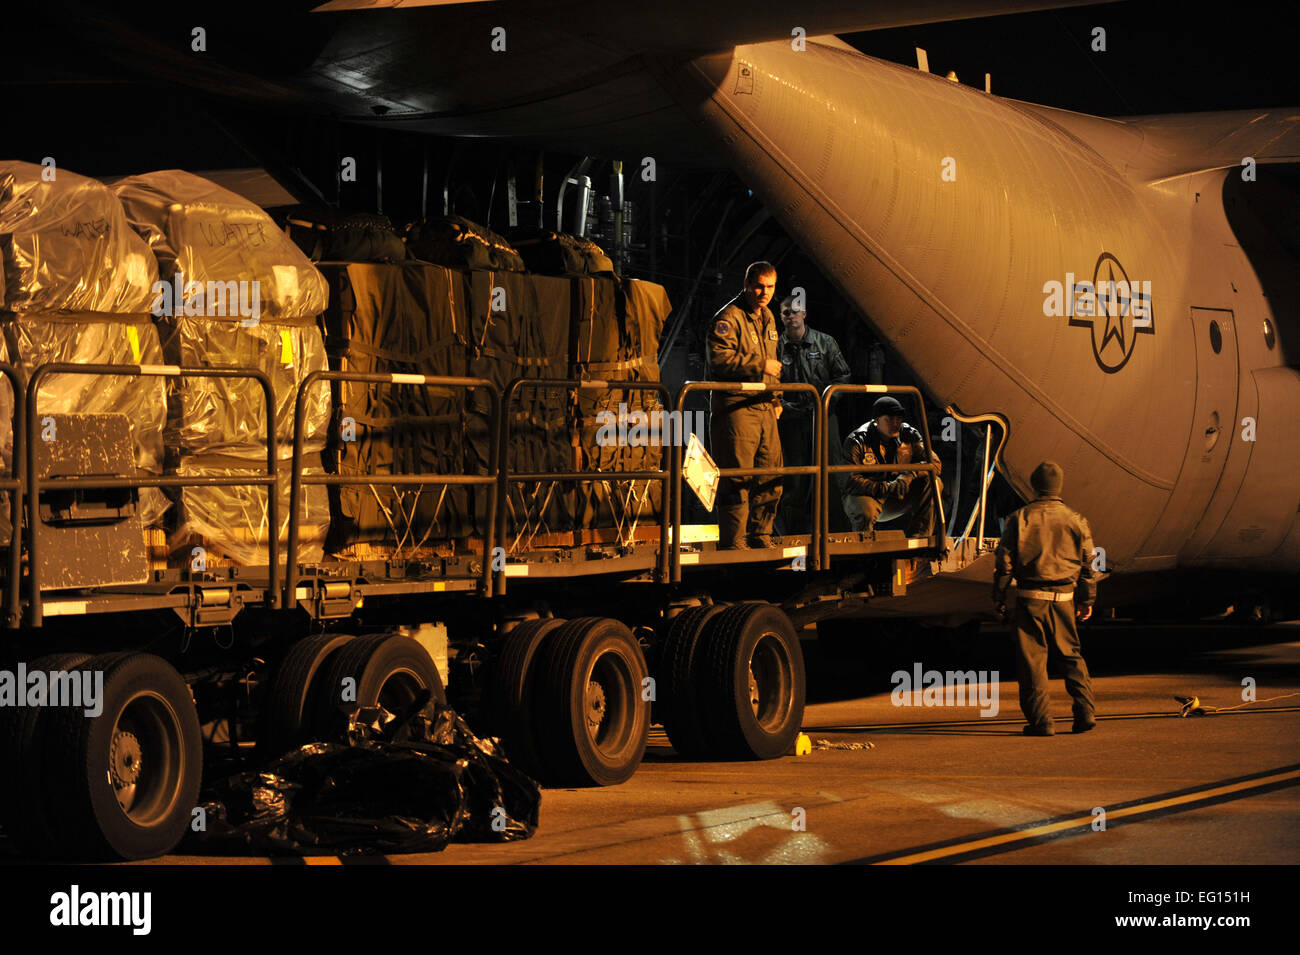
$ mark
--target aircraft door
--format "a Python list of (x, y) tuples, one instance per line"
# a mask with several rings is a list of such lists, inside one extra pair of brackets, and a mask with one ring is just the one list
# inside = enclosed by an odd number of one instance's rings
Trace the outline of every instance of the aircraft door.
[[(1196, 404), (1188, 450), (1178, 484), (1190, 481), (1197, 491), (1189, 500), (1203, 502), (1204, 510), (1185, 549), (1188, 556), (1200, 554), (1226, 515), (1244, 473), (1241, 468), (1224, 469), (1228, 456), (1234, 445), (1239, 384), (1237, 340), (1233, 311), (1227, 310), (1191, 307), (1191, 317), (1195, 342), (1196, 370)], [(1234, 484), (1230, 489), (1221, 485), (1226, 481)]]

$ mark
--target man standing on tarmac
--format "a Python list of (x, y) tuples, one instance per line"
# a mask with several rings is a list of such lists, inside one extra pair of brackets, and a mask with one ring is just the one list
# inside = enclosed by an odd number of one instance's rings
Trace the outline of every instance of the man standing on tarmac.
[[(778, 339), (778, 355), (782, 365), (783, 383), (801, 382), (812, 384), (820, 392), (830, 385), (848, 383), (852, 374), (834, 337), (806, 326), (806, 311), (793, 295), (782, 300), (780, 312), (784, 330)], [(789, 466), (804, 466), (813, 463), (814, 398), (806, 393), (787, 393), (782, 400), (784, 411), (779, 427), (783, 456)], [(777, 522), (778, 532), (786, 534), (811, 532), (811, 490), (814, 483), (810, 475), (798, 475), (787, 478)], [(827, 434), (829, 464), (841, 464), (841, 443), (837, 420), (832, 412)]]
[[(759, 383), (774, 386), (779, 384), (782, 366), (777, 357), (778, 332), (775, 318), (767, 307), (775, 292), (776, 268), (767, 262), (754, 262), (746, 271), (743, 291), (715, 315), (705, 344), (710, 379), (718, 381)], [(712, 392), (710, 434), (712, 454), (719, 468), (762, 468), (783, 466), (777, 422), (782, 410), (778, 398), (771, 391)], [(742, 549), (772, 546), (771, 531), (781, 491), (779, 475), (723, 479), (717, 496), (720, 548)]]
[(1007, 588), (1014, 576), (1018, 588), (1015, 629), (1020, 706), (1028, 724), (1023, 731), (1028, 736), (1052, 736), (1055, 732), (1049, 709), (1048, 661), (1063, 668), (1067, 691), (1073, 699), (1073, 733), (1084, 733), (1096, 727), (1095, 704), (1088, 670), (1081, 654), (1076, 620), (1089, 620), (1097, 590), (1092, 562), (1093, 543), (1088, 522), (1060, 500), (1064, 472), (1055, 462), (1043, 461), (1032, 474), (1030, 480), (1038, 498), (1011, 515), (997, 547), (993, 595), (999, 614), (1005, 617)]
[[(943, 486), (936, 472), (932, 477), (919, 472), (880, 473), (876, 472), (844, 472), (843, 505), (853, 531), (872, 532), (887, 502), (895, 499), (913, 514), (906, 531), (909, 537), (928, 536), (933, 533), (936, 499)], [(844, 464), (908, 464), (929, 462), (938, 464), (940, 459), (933, 451), (927, 451), (922, 435), (903, 420), (903, 405), (893, 397), (883, 396), (872, 405), (871, 419), (848, 436), (843, 444)]]

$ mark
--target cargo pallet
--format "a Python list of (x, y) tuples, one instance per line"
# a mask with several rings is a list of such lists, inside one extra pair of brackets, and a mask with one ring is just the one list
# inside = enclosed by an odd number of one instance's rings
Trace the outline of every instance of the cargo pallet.
[[(652, 722), (662, 724), (679, 755), (695, 759), (771, 759), (789, 752), (801, 725), (805, 697), (800, 628), (905, 589), (910, 568), (948, 554), (941, 503), (935, 495), (935, 536), (911, 539), (899, 532), (834, 534), (829, 531), (831, 476), (845, 472), (915, 472), (932, 481), (938, 465), (829, 465), (825, 434), (830, 401), (841, 392), (908, 393), (925, 409), (915, 387), (834, 385), (819, 394), (811, 385), (687, 382), (674, 397), (659, 383), (570, 379), (516, 379), (504, 391), (482, 378), (316, 371), (302, 380), (296, 398), (286, 545), (267, 533), (267, 566), (154, 570), (145, 583), (45, 592), (40, 572), (58, 535), (38, 529), (47, 500), (106, 490), (246, 485), (267, 487), (268, 527), (281, 528), (276, 484), (280, 450), (269, 433), (264, 474), (254, 476), (41, 476), (38, 466), (39, 384), (52, 374), (253, 378), (263, 391), (268, 431), (276, 426), (274, 389), (265, 374), (250, 368), (53, 364), (37, 367), (26, 382), (15, 368), (0, 365), (14, 392), (13, 473), (0, 481), (22, 549), (10, 547), (2, 596), (7, 668), (103, 676), (102, 715), (90, 716), (74, 706), (0, 706), (0, 760), (11, 777), (0, 800), (0, 825), (21, 850), (41, 856), (142, 858), (170, 852), (184, 835), (198, 797), (205, 741), (272, 757), (302, 743), (336, 735), (357, 706), (377, 706), (396, 714), (429, 695), (457, 706), (480, 734), (502, 737), (510, 760), (549, 785), (612, 785), (628, 780), (642, 760)], [(713, 391), (805, 391), (814, 395), (814, 465), (722, 470), (721, 477), (810, 475), (815, 503), (810, 534), (780, 539), (771, 549), (721, 550), (683, 525), (683, 449), (678, 442), (657, 471), (511, 472), (506, 465), (511, 403), (523, 388), (651, 390), (680, 414), (691, 395)], [(487, 392), (494, 440), (485, 474), (304, 474), (304, 412), (309, 389), (340, 381)], [(300, 562), (299, 502), (307, 485), (477, 485), (487, 493), (485, 532), (445, 556)], [(504, 501), (513, 482), (657, 481), (662, 519), (647, 532), (561, 546), (509, 540)], [(431, 654), (448, 655), (446, 682)]]

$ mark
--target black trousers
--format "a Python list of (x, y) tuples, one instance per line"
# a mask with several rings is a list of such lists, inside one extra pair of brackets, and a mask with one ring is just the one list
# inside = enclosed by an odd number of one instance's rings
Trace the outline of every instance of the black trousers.
[(1016, 608), (1015, 639), (1020, 707), (1027, 721), (1035, 726), (1050, 723), (1049, 662), (1063, 670), (1066, 687), (1073, 701), (1073, 714), (1076, 719), (1092, 717), (1095, 707), (1089, 673), (1081, 652), (1076, 622), (1074, 601), (1051, 601), (1018, 599)]

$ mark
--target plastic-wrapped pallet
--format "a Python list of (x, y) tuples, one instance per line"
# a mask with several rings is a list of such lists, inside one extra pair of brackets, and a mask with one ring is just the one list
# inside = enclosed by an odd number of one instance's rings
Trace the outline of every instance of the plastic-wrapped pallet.
[[(398, 264), (323, 262), (319, 266), (330, 285), (330, 306), (323, 318), (331, 367), (361, 373), (388, 374), (400, 373), (461, 377), (467, 375), (467, 289), (463, 273), (423, 262), (410, 261)], [(334, 386), (335, 424), (326, 454), (340, 474), (463, 474), (464, 468), (466, 389), (434, 389), (421, 386), (340, 382)], [(468, 488), (446, 485), (411, 487), (359, 484), (331, 490), (332, 517), (329, 550), (346, 557), (415, 556), (471, 533)]]
[[(325, 368), (325, 349), (315, 317), (326, 309), (328, 291), (324, 278), (263, 210), (237, 195), (193, 174), (171, 170), (125, 178), (112, 186), (133, 226), (154, 252), (165, 289), (155, 307), (165, 359), (174, 364), (252, 367), (268, 375), (276, 392), (275, 431), (281, 470), (288, 471), (297, 389), (308, 373)], [(259, 384), (251, 380), (194, 377), (173, 382), (168, 391), (167, 466), (171, 473), (198, 476), (257, 472), (264, 466), (268, 428)], [(168, 537), (174, 558), (190, 566), (194, 546), (204, 547), (205, 558), (223, 558), (244, 564), (266, 564), (265, 489), (193, 487), (177, 494), (177, 525)], [(305, 487), (301, 560), (311, 562), (321, 559), (328, 520), (327, 494), (322, 486)], [(306, 405), (307, 468), (320, 467), (329, 415), (328, 386), (321, 383)], [(282, 521), (280, 536), (287, 537), (287, 525)]]
[[(239, 485), (222, 487), (186, 487), (178, 490), (176, 505), (180, 517), (177, 528), (167, 538), (173, 562), (192, 569), (202, 569), (213, 558), (230, 560), (242, 565), (268, 565), (267, 549), (269, 521), (268, 499), (265, 488)], [(322, 486), (305, 486), (299, 513), (300, 561), (320, 561), (329, 524), (329, 504)], [(265, 461), (255, 467), (243, 458), (215, 455), (184, 457), (171, 472), (180, 477), (202, 476), (206, 477), (261, 476), (265, 474)], [(281, 461), (277, 479), (278, 535), (281, 562), (285, 558), (290, 508), (290, 480), (288, 464)], [(304, 466), (304, 474), (322, 474), (325, 470), (319, 466)]]
[(154, 260), (124, 220), (121, 206), (103, 183), (64, 170), (15, 161), (0, 161), (0, 255), (3, 259), (4, 282), (0, 284), (0, 308), (15, 313), (84, 312), (119, 314), (143, 314), (149, 311), (158, 274)]
[[(16, 365), (29, 375), (39, 365), (52, 363), (117, 364), (161, 363), (159, 340), (149, 315), (158, 275), (153, 256), (128, 223), (115, 196), (102, 183), (67, 171), (22, 162), (0, 162), (0, 360)], [(162, 472), (165, 383), (158, 377), (58, 375), (45, 379), (37, 399), (39, 412), (82, 414), (121, 412), (129, 418), (137, 473), (157, 475)], [(8, 385), (0, 383), (0, 462), (7, 473), (11, 467), (13, 398)], [(138, 509), (145, 527), (160, 521), (169, 503), (157, 488), (140, 489)], [(9, 539), (7, 500), (0, 503), (0, 541)]]
[[(658, 353), (659, 334), (671, 309), (665, 290), (655, 283), (594, 276), (572, 278), (574, 301), (570, 356), (574, 376), (613, 381), (659, 382)], [(615, 388), (602, 392), (584, 392), (579, 396), (576, 423), (584, 470), (617, 471), (655, 471), (664, 465), (662, 442), (668, 440), (668, 423), (656, 392)], [(578, 519), (582, 528), (614, 528), (622, 538), (630, 538), (637, 525), (655, 522), (660, 512), (662, 491), (658, 481), (589, 481), (581, 488), (577, 503)]]
[[(268, 376), (273, 387), (279, 458), (291, 458), (297, 388), (309, 372), (327, 367), (324, 341), (318, 326), (261, 323), (246, 328), (231, 322), (207, 319), (164, 317), (156, 321), (166, 361), (185, 366), (234, 366), (258, 369)], [(166, 435), (168, 455), (228, 454), (264, 461), (267, 431), (265, 399), (259, 382), (248, 378), (207, 379), (193, 378), (172, 389)], [(304, 419), (305, 449), (317, 455), (323, 448), (329, 423), (330, 405), (328, 383), (322, 383), (309, 394)]]

